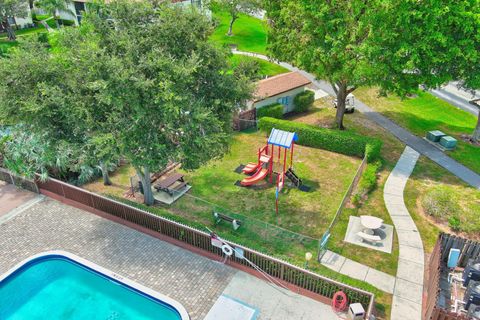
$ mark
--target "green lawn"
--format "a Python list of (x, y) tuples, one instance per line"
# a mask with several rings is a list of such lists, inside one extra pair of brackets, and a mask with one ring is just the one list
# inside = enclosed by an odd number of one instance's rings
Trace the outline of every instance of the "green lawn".
[(277, 75), (283, 73), (289, 72), (289, 70), (285, 68), (274, 63), (257, 58), (247, 56), (239, 55), (232, 55), (230, 58), (230, 63), (233, 67), (238, 65), (242, 61), (256, 61), (259, 66), (259, 78), (263, 78), (266, 76), (272, 76)]
[[(264, 134), (257, 132), (234, 134), (230, 152), (221, 159), (212, 161), (206, 165), (194, 171), (185, 172), (187, 180), (192, 187), (190, 191), (171, 206), (147, 207), (135, 204), (152, 212), (204, 230), (207, 227), (218, 232), (224, 238), (280, 258), (300, 266), (304, 265), (304, 256), (307, 251), (317, 254), (318, 241), (332, 219), (339, 204), (362, 159), (342, 155), (318, 149), (296, 146), (294, 167), (298, 174), (311, 189), (308, 193), (286, 187), (279, 197), (280, 213), (275, 215), (275, 186), (263, 182), (256, 188), (242, 188), (235, 185), (236, 181), (243, 179), (245, 175), (233, 172), (239, 165), (256, 160), (256, 153), (259, 147), (264, 146), (266, 138)], [(322, 266), (313, 260), (310, 265), (311, 270), (338, 280), (376, 293), (379, 311), (388, 313), (391, 296), (383, 293), (367, 284), (336, 273)], [(127, 176), (135, 173), (128, 167), (123, 167), (112, 177), (113, 187), (104, 187), (100, 180), (83, 187), (93, 191), (121, 197), (129, 185)], [(237, 231), (233, 231), (231, 225), (225, 222), (215, 226), (212, 216), (213, 211), (221, 212), (241, 220), (243, 224)], [(344, 250), (343, 239), (347, 220), (342, 219), (332, 239), (332, 249), (337, 250)], [(356, 247), (352, 251), (364, 252), (363, 260), (382, 261), (377, 251)], [(393, 273), (392, 267), (386, 265), (379, 268)], [(277, 225), (292, 232), (286, 231), (269, 225)], [(351, 212), (346, 212), (347, 217)]]
[[(0, 57), (4, 55), (8, 52), (9, 49), (18, 45), (18, 41), (8, 41), (6, 33), (0, 33)], [(40, 26), (33, 28), (24, 29), (20, 30), (16, 30), (15, 33), (17, 37), (17, 39), (21, 39), (21, 38), (26, 36), (26, 37), (34, 35), (34, 34), (43, 33), (47, 32), (45, 28), (44, 27), (40, 25)]]
[[(459, 218), (461, 232), (469, 238), (478, 239), (480, 234), (480, 191), (467, 185), (443, 168), (439, 166), (429, 159), (421, 156), (407, 184), (405, 191), (405, 202), (421, 234), (425, 249), (428, 253), (432, 251), (440, 231), (451, 233), (457, 232), (450, 228), (448, 220), (455, 215)], [(436, 217), (429, 215), (425, 202), (426, 198), (432, 194), (436, 194), (447, 194), (448, 198), (441, 197), (434, 205), (440, 208), (444, 207), (450, 203), (455, 204), (451, 207), (449, 207), (444, 217)]]
[[(24, 29), (20, 30), (16, 30), (15, 33), (16, 37), (21, 36), (33, 34), (41, 32), (46, 32), (45, 26), (41, 25), (40, 26), (33, 28)], [(0, 33), (0, 40), (6, 40), (7, 38), (7, 34), (5, 33)]]
[(227, 36), (229, 24), (229, 16), (226, 12), (214, 11), (213, 16), (219, 23), (210, 39), (215, 42), (222, 45), (228, 45), (233, 44), (237, 45), (238, 50), (266, 54), (267, 34), (267, 26), (265, 22), (256, 18), (243, 14), (241, 14), (239, 19), (235, 23), (233, 27), (233, 36)]
[(371, 107), (410, 131), (419, 137), (424, 137), (427, 131), (438, 129), (454, 137), (458, 140), (458, 146), (456, 150), (446, 153), (450, 156), (480, 174), (480, 148), (472, 145), (463, 141), (460, 136), (463, 134), (472, 134), (476, 124), (476, 118), (472, 115), (451, 105), (448, 103), (426, 92), (418, 92), (418, 97), (402, 100), (396, 96), (382, 97), (378, 97), (377, 91), (372, 88), (360, 88), (354, 92), (358, 98)]

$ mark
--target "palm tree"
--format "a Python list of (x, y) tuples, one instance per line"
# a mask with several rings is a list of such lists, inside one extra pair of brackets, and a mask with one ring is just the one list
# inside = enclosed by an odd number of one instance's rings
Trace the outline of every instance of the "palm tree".
[(38, 0), (35, 4), (35, 6), (44, 10), (48, 14), (52, 16), (56, 23), (57, 28), (60, 28), (59, 20), (60, 14), (61, 11), (70, 13), (74, 16), (75, 16), (75, 12), (71, 10), (69, 6), (72, 2), (71, 0)]

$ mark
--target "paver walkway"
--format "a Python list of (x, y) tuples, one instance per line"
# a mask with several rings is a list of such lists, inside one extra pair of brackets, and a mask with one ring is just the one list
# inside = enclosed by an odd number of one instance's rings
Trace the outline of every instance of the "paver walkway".
[[(480, 189), (480, 175), (471, 170), (443, 153), (443, 152), (421, 138), (414, 135), (407, 130), (375, 111), (356, 98), (355, 106), (370, 119), (378, 124), (390, 132), (404, 143), (441, 166), (475, 188)], [(239, 54), (256, 57), (265, 60), (274, 62), (282, 66), (291, 71), (298, 71), (314, 83), (317, 87), (335, 97), (332, 87), (327, 82), (318, 80), (311, 74), (297, 68), (287, 63), (274, 61), (264, 55), (246, 52), (236, 51), (231, 51), (235, 54)]]
[(405, 319), (414, 320), (421, 320), (424, 272), (424, 253), (423, 244), (418, 230), (405, 205), (403, 194), (406, 183), (415, 166), (420, 154), (418, 152), (407, 146), (399, 160), (387, 180), (384, 187), (384, 198), (385, 204), (394, 224), (397, 233), (399, 245), (399, 256), (397, 274), (393, 297), (392, 305), (391, 320), (401, 320)]
[[(168, 296), (183, 304), (188, 311), (192, 320), (202, 320), (222, 294), (244, 302), (258, 309), (258, 320), (291, 319), (312, 320), (316, 319), (335, 320), (341, 319), (332, 311), (330, 306), (289, 291), (290, 303), (285, 303), (285, 294), (274, 288), (266, 282), (251, 275), (170, 244), (125, 226), (73, 207), (46, 198), (44, 201), (37, 203), (0, 225), (0, 275), (21, 261), (35, 254), (52, 250), (64, 250), (91, 261), (114, 272)], [(281, 309), (277, 304), (282, 303)]]
[(393, 294), (395, 286), (395, 277), (349, 259), (331, 251), (327, 251), (322, 258), (321, 264), (331, 269), (332, 270), (353, 278), (364, 281), (387, 293)]

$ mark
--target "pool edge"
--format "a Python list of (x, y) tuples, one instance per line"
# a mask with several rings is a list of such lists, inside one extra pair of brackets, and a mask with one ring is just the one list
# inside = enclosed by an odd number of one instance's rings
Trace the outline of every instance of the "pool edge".
[(132, 289), (138, 293), (142, 294), (148, 297), (170, 306), (178, 312), (182, 320), (192, 320), (184, 306), (176, 300), (132, 280), (116, 273), (93, 262), (66, 251), (60, 250), (51, 250), (45, 252), (39, 253), (29, 257), (16, 264), (4, 273), (0, 275), (0, 283), (15, 273), (37, 260), (50, 257), (62, 257), (72, 261), (103, 276), (120, 283), (127, 287)]

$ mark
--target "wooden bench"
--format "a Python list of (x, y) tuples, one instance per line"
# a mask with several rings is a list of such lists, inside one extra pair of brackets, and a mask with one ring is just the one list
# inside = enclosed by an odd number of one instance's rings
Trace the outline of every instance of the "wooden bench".
[(173, 196), (176, 191), (178, 191), (186, 186), (187, 184), (184, 180), (184, 175), (179, 173), (175, 173), (168, 176), (164, 179), (159, 181), (154, 187), (157, 191), (163, 191), (167, 193), (171, 196)]
[(234, 230), (236, 230), (241, 226), (242, 222), (238, 220), (223, 214), (215, 212), (213, 212), (213, 216), (215, 220), (215, 224), (219, 224), (222, 220), (231, 223)]
[(368, 242), (372, 244), (376, 244), (382, 240), (380, 236), (376, 235), (372, 235), (362, 232), (358, 232), (357, 234), (364, 242)]

